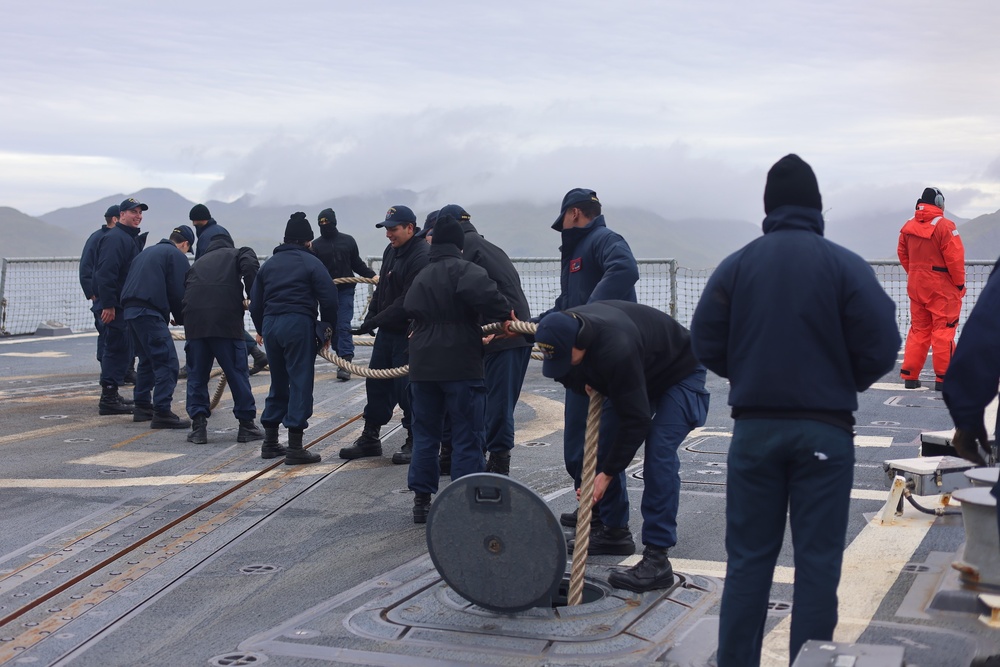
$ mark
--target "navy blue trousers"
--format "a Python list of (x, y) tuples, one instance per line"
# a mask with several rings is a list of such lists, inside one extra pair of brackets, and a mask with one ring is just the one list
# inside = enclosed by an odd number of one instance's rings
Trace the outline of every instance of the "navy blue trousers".
[(111, 386), (118, 387), (123, 384), (125, 374), (130, 364), (132, 357), (132, 349), (129, 330), (121, 309), (115, 309), (115, 319), (105, 325), (105, 343), (101, 359), (101, 372), (100, 381), (103, 386)]
[(514, 448), (514, 410), (519, 397), (530, 359), (531, 347), (525, 346), (488, 354), (484, 358), (485, 383), (487, 388), (486, 419), (486, 448), (488, 452), (508, 453)]
[(217, 337), (188, 340), (185, 345), (186, 359), (188, 370), (186, 405), (187, 415), (193, 419), (200, 416), (209, 417), (211, 413), (208, 383), (213, 363), (216, 359), (226, 377), (234, 402), (233, 414), (238, 419), (254, 419), (256, 415), (256, 406), (249, 379), (245, 340)]
[[(582, 484), (581, 480), (589, 398), (567, 389), (564, 410), (564, 459), (567, 472), (573, 477), (575, 488), (579, 489)], [(613, 478), (600, 502), (594, 506), (595, 515), (607, 526), (618, 528), (628, 527), (629, 503), (626, 488), (626, 476), (623, 472)], [(598, 461), (602, 460), (612, 441), (612, 437), (618, 426), (618, 419), (606, 398), (603, 404), (598, 443)]]
[(281, 423), (288, 429), (303, 430), (308, 427), (308, 418), (312, 415), (316, 346), (315, 320), (303, 314), (284, 314), (275, 316), (264, 316), (263, 333), (270, 370), (270, 388), (260, 422), (266, 427), (276, 427)]
[(138, 362), (133, 396), (135, 404), (139, 406), (152, 406), (157, 413), (168, 413), (171, 409), (172, 397), (177, 384), (179, 367), (175, 346), (166, 322), (159, 316), (143, 315), (126, 321), (132, 336), (132, 345), (138, 356)]
[(795, 576), (791, 622), (790, 655), (793, 660), (807, 639), (831, 641), (837, 621), (837, 593), (846, 538), (854, 462), (853, 436), (842, 428), (812, 420), (737, 419), (728, 456), (725, 541), (728, 558), (726, 578), (721, 602), (718, 667), (755, 666), (759, 664), (774, 568), (783, 542), (787, 515), (790, 520)]
[(484, 380), (462, 380), (445, 382), (413, 381), (409, 383), (414, 415), (412, 426), (413, 438), (413, 450), (408, 475), (408, 487), (416, 493), (437, 493), (440, 472), (439, 453), (445, 415), (450, 420), (452, 434), (451, 479), (455, 480), (463, 476), (485, 471), (484, 455), (486, 390)]
[[(366, 378), (367, 403), (364, 409), (364, 422), (368, 425), (380, 427), (390, 422), (395, 405), (399, 404), (403, 412), (402, 424), (408, 432), (411, 427), (411, 411), (407, 386), (409, 382), (408, 375), (401, 378), (387, 379)], [(388, 369), (408, 365), (408, 342), (405, 333), (395, 333), (379, 329), (376, 336), (369, 367), (373, 369)]]
[(335, 350), (338, 356), (349, 359), (353, 358), (355, 349), (351, 332), (351, 325), (354, 315), (355, 285), (350, 285), (346, 287), (337, 286), (338, 296), (337, 329), (335, 335)]

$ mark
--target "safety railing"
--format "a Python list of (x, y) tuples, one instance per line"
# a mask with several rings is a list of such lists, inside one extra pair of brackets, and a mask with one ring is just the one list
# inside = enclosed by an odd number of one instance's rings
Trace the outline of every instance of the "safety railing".
[[(77, 258), (4, 258), (0, 267), (0, 335), (33, 334), (42, 322), (57, 321), (75, 332), (93, 331), (95, 327), (93, 314), (79, 284)], [(640, 278), (636, 288), (638, 301), (668, 313), (685, 326), (689, 325), (694, 309), (712, 270), (683, 268), (673, 259), (638, 259)], [(560, 261), (556, 258), (513, 258), (533, 315), (551, 308), (560, 291)], [(901, 334), (905, 336), (910, 320), (909, 303), (906, 291), (906, 274), (895, 260), (875, 260), (870, 262), (882, 286), (897, 304), (897, 320)], [(971, 260), (966, 263), (967, 294), (964, 300), (959, 332), (987, 280), (994, 261)], [(364, 311), (375, 286), (360, 284), (355, 293), (355, 326)], [(368, 257), (368, 263), (376, 272), (379, 268), (382, 257)], [(247, 315), (246, 327), (253, 328)]]

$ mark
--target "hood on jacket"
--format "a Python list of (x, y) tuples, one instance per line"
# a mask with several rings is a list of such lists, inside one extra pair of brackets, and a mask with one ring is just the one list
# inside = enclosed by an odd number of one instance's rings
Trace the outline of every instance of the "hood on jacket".
[(825, 224), (821, 211), (814, 208), (792, 205), (785, 205), (773, 210), (763, 221), (762, 227), (765, 234), (775, 231), (794, 230), (800, 230), (811, 231), (823, 237)]

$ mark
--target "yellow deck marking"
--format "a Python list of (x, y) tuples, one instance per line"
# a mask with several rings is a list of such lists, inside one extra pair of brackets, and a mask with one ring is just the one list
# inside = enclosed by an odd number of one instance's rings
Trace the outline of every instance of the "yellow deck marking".
[(65, 432), (85, 429), (107, 423), (107, 417), (100, 420), (96, 419), (78, 423), (69, 423), (45, 428), (22, 432), (6, 436), (0, 437), (0, 445), (26, 441), (37, 438), (60, 434)]
[(152, 430), (147, 430), (123, 441), (117, 443), (111, 446), (111, 449), (118, 449), (126, 445), (148, 436), (152, 434)]
[(536, 394), (522, 393), (519, 399), (529, 405), (535, 412), (535, 418), (517, 428), (515, 435), (518, 443), (540, 440), (562, 429), (564, 414), (564, 407), (561, 402)]
[(71, 464), (94, 465), (116, 467), (137, 468), (184, 456), (184, 454), (174, 453), (170, 454), (166, 453), (140, 452), (109, 452), (67, 461)]
[(892, 445), (894, 439), (890, 436), (863, 436), (857, 435), (854, 439), (855, 446), (860, 447), (877, 447), (886, 448)]
[[(936, 517), (919, 513), (908, 507), (906, 513), (890, 526), (882, 526), (877, 519), (870, 521), (845, 550), (841, 581), (838, 589), (839, 607), (839, 621), (834, 637), (835, 641), (855, 643), (868, 626), (890, 588), (896, 581), (903, 566), (911, 560), (913, 554), (925, 537)], [(764, 638), (761, 664), (767, 667), (789, 664), (790, 617), (786, 617)], [(929, 498), (927, 504), (933, 505)]]

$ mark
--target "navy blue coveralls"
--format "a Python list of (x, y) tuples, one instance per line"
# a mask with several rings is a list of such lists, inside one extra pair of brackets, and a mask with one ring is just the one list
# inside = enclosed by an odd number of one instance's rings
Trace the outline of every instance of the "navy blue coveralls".
[(463, 259), (461, 251), (452, 243), (435, 243), (429, 250), (429, 264), (414, 279), (404, 301), (406, 312), (413, 320), (410, 348), (410, 390), (413, 412), (413, 450), (408, 475), (408, 487), (416, 493), (437, 493), (440, 473), (438, 456), (445, 414), (450, 420), (452, 441), (451, 478), (455, 479), (484, 470), (486, 388), (483, 381), (483, 349), (480, 316), (489, 321), (502, 321), (509, 318), (510, 306), (483, 268)]
[[(403, 306), (404, 298), (413, 280), (428, 263), (428, 243), (415, 236), (397, 249), (387, 245), (380, 270), (378, 284), (362, 329), (377, 330), (369, 366), (373, 369), (388, 369), (409, 364), (407, 333), (407, 316)], [(411, 409), (407, 388), (410, 377), (406, 376), (401, 378), (387, 379), (366, 378), (367, 403), (364, 409), (364, 419), (366, 426), (381, 427), (390, 421), (394, 408), (398, 404), (403, 412), (402, 424), (408, 432), (411, 428)]]
[(244, 323), (244, 293), (249, 297), (253, 283), (261, 265), (251, 247), (236, 249), (229, 234), (218, 234), (202, 258), (195, 261), (187, 275), (184, 300), (185, 347), (188, 369), (186, 410), (191, 418), (211, 416), (208, 383), (213, 361), (217, 360), (227, 379), (234, 401), (233, 414), (239, 421), (256, 418), (256, 406), (249, 379)]
[(837, 622), (837, 592), (845, 544), (854, 466), (853, 426), (858, 394), (894, 368), (901, 342), (895, 318), (895, 304), (879, 284), (870, 265), (859, 256), (823, 238), (823, 218), (819, 209), (793, 205), (775, 207), (763, 222), (763, 235), (724, 260), (711, 276), (694, 313), (691, 332), (695, 355), (708, 369), (730, 380), (729, 402), (735, 420), (727, 465), (726, 533), (727, 571), (721, 606), (718, 663), (720, 667), (759, 665), (773, 572), (785, 535), (786, 516), (790, 518), (795, 574), (789, 655), (795, 656), (807, 639), (830, 640)]
[(170, 413), (173, 393), (176, 387), (179, 367), (175, 346), (168, 327), (171, 312), (178, 323), (183, 323), (182, 301), (184, 294), (184, 279), (190, 265), (185, 254), (170, 240), (164, 238), (154, 246), (138, 254), (132, 262), (122, 292), (125, 321), (128, 325), (134, 349), (139, 358), (134, 389), (134, 402), (137, 407), (151, 408), (158, 414)]
[(93, 232), (85, 243), (81, 256), (79, 268), (79, 275), (81, 287), (87, 299), (91, 301), (91, 309), (94, 314), (95, 324), (98, 334), (96, 359), (101, 362), (106, 339), (105, 326), (100, 317), (100, 310), (97, 306), (97, 292), (95, 280), (95, 274), (98, 258), (98, 252), (100, 240), (111, 228), (105, 225)]
[(140, 229), (118, 224), (100, 238), (95, 281), (98, 299), (93, 306), (97, 309), (115, 308), (115, 319), (106, 325), (106, 340), (101, 362), (101, 387), (118, 387), (122, 384), (132, 356), (131, 342), (122, 309), (121, 294), (131, 263), (141, 250), (139, 243)]
[(275, 428), (282, 424), (290, 430), (305, 430), (312, 412), (315, 365), (317, 350), (316, 330), (317, 304), (325, 322), (335, 327), (337, 319), (337, 292), (323, 263), (307, 247), (294, 243), (285, 243), (275, 248), (272, 257), (265, 262), (253, 283), (251, 294), (250, 314), (255, 325), (265, 341), (270, 369), (270, 388), (260, 422), (266, 428)]
[[(537, 317), (536, 322), (550, 312), (560, 311), (601, 300), (619, 300), (637, 302), (635, 286), (639, 276), (637, 263), (625, 239), (606, 227), (604, 216), (599, 215), (583, 228), (563, 229), (561, 219), (551, 227), (561, 233), (561, 291), (553, 308)], [(567, 472), (573, 477), (576, 488), (580, 488), (589, 398), (567, 389), (565, 397), (564, 458)], [(621, 507), (617, 508), (612, 515), (607, 501), (603, 500), (595, 507), (596, 516), (609, 525), (621, 527)], [(615, 497), (617, 484), (624, 488), (625, 476), (623, 471), (611, 484), (604, 498)]]

